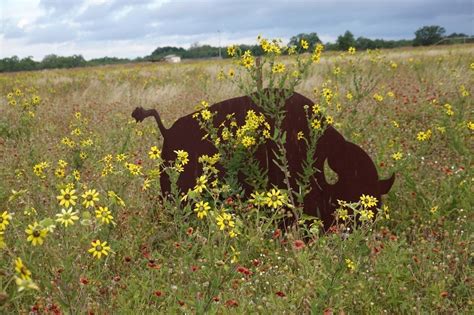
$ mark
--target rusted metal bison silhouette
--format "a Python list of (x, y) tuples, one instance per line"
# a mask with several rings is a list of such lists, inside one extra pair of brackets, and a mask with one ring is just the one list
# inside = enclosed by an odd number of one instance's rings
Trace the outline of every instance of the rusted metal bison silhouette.
[[(370, 157), (358, 146), (345, 140), (343, 136), (333, 126), (328, 126), (318, 140), (314, 157), (314, 165), (318, 170), (310, 180), (311, 190), (304, 199), (304, 213), (321, 218), (326, 230), (335, 222), (334, 213), (338, 205), (337, 200), (352, 201), (358, 201), (362, 194), (374, 196), (380, 203), (381, 195), (388, 193), (395, 180), (394, 174), (387, 180), (380, 180), (375, 166)], [(189, 163), (185, 168), (178, 181), (178, 187), (184, 192), (194, 188), (196, 178), (202, 174), (202, 167), (198, 160), (201, 155), (211, 155), (218, 152), (209, 140), (203, 140), (205, 134), (192, 114), (179, 118), (169, 130), (165, 128), (156, 109), (146, 110), (138, 106), (131, 115), (138, 121), (142, 121), (147, 117), (154, 117), (163, 136), (162, 157), (165, 161), (173, 161), (176, 157), (174, 150), (186, 150), (189, 154)], [(298, 139), (297, 133), (301, 131), (307, 136), (309, 132), (304, 106), (314, 104), (311, 100), (295, 92), (285, 103), (286, 115), (282, 124), (282, 129), (287, 132), (286, 149), (290, 176), (290, 186), (295, 190), (299, 188), (296, 182), (297, 174), (302, 173), (302, 162), (306, 155), (306, 144)], [(213, 125), (218, 126), (225, 120), (227, 115), (233, 114), (239, 126), (243, 124), (248, 110), (253, 110), (258, 113), (262, 112), (248, 95), (223, 101), (211, 106), (209, 110), (216, 113), (213, 119)], [(256, 157), (261, 167), (268, 170), (269, 183), (284, 189), (284, 175), (277, 165), (273, 163), (276, 146), (272, 141), (267, 141), (266, 145), (261, 145), (256, 152)], [(338, 180), (333, 184), (328, 183), (324, 171), (324, 165), (326, 161), (330, 168), (337, 174)], [(164, 173), (160, 180), (163, 193), (170, 192), (170, 184), (169, 179)], [(243, 187), (250, 187), (243, 182)]]

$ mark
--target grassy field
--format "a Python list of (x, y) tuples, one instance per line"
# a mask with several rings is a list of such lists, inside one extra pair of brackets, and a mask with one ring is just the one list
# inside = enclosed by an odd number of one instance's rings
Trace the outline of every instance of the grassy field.
[[(149, 152), (153, 146), (161, 147), (161, 137), (154, 121), (137, 124), (129, 116), (136, 106), (158, 109), (167, 128), (179, 118), (190, 113), (204, 100), (210, 104), (243, 94), (232, 80), (245, 76), (245, 69), (230, 61), (186, 61), (180, 64), (149, 63), (62, 70), (0, 74), (0, 314), (48, 313), (83, 314), (219, 313), (338, 314), (473, 313), (473, 180), (472, 164), (474, 122), (472, 100), (474, 77), (474, 45), (455, 46), (349, 53), (323, 53), (320, 62), (310, 65), (307, 76), (295, 90), (312, 99), (320, 100), (323, 89), (330, 89), (332, 97), (325, 105), (325, 114), (333, 117), (335, 127), (349, 140), (363, 147), (376, 163), (380, 177), (386, 178), (395, 171), (397, 178), (374, 222), (365, 222), (349, 235), (341, 233), (337, 228), (327, 234), (316, 228), (311, 230), (311, 241), (301, 242), (306, 233), (301, 229), (286, 234), (277, 230), (277, 222), (269, 219), (273, 210), (266, 206), (250, 208), (254, 201), (222, 198), (224, 188), (208, 183), (199, 197), (178, 203), (160, 198), (158, 158)], [(218, 221), (222, 213), (230, 214), (239, 234), (231, 237)], [(206, 217), (198, 218), (195, 211), (197, 199), (210, 205)], [(288, 72), (295, 57), (281, 57)], [(66, 194), (77, 197), (75, 205), (69, 203)], [(234, 79), (228, 77), (231, 69), (236, 71)]]

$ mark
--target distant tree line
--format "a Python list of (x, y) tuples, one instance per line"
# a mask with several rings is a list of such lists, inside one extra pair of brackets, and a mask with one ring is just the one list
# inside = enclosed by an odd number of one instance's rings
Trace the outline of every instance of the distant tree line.
[(34, 70), (51, 69), (74, 68), (79, 67), (111, 64), (128, 63), (135, 61), (125, 58), (107, 57), (92, 59), (88, 61), (85, 60), (82, 55), (64, 56), (59, 56), (53, 54), (45, 56), (41, 61), (34, 61), (31, 56), (20, 59), (16, 56), (0, 59), (0, 72), (27, 71)]
[[(0, 72), (26, 71), (33, 70), (70, 68), (114, 64), (120, 64), (134, 62), (159, 61), (168, 55), (177, 55), (184, 59), (209, 58), (215, 58), (217, 57), (228, 58), (226, 47), (215, 47), (208, 45), (200, 45), (196, 43), (189, 48), (175, 47), (169, 46), (156, 48), (150, 55), (133, 59), (111, 57), (107, 57), (92, 59), (87, 61), (80, 55), (66, 56), (58, 56), (53, 54), (45, 56), (42, 61), (35, 61), (30, 57), (20, 59), (16, 56), (0, 59)], [(334, 44), (330, 42), (325, 44), (325, 50), (346, 50), (350, 47), (354, 47), (359, 50), (388, 48), (392, 48), (410, 46), (426, 46), (436, 44), (448, 44), (453, 43), (466, 42), (467, 35), (463, 33), (455, 33), (445, 36), (446, 30), (440, 26), (435, 25), (431, 26), (424, 26), (418, 29), (415, 33), (415, 38), (410, 40), (403, 39), (398, 40), (371, 39), (363, 37), (355, 38), (353, 34), (349, 31), (339, 36)], [(308, 42), (310, 50), (314, 48), (318, 43), (322, 43), (316, 32), (311, 33), (301, 33), (290, 38), (289, 45), (293, 45), (300, 48), (302, 38)], [(261, 47), (257, 45), (238, 45), (243, 50), (250, 50), (254, 56), (258, 56), (262, 55), (263, 51)], [(468, 42), (474, 42), (473, 38), (469, 37)]]

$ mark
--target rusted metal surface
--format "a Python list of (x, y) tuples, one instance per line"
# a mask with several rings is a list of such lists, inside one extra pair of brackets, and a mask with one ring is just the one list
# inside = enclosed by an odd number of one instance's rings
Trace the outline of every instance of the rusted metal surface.
[[(304, 213), (319, 217), (323, 222), (326, 230), (334, 223), (334, 213), (338, 205), (337, 200), (352, 202), (358, 201), (362, 194), (374, 196), (380, 203), (381, 195), (388, 193), (393, 184), (395, 176), (383, 180), (379, 179), (375, 165), (367, 153), (358, 146), (345, 140), (343, 136), (332, 126), (328, 126), (318, 141), (314, 157), (314, 165), (318, 170), (311, 180), (311, 191), (304, 200)], [(205, 134), (194, 117), (190, 114), (179, 119), (168, 129), (164, 127), (157, 111), (153, 109), (148, 110), (138, 107), (133, 111), (132, 115), (137, 121), (141, 121), (147, 117), (154, 117), (163, 136), (162, 156), (165, 161), (173, 161), (176, 157), (174, 150), (186, 150), (189, 154), (189, 163), (185, 167), (178, 181), (178, 187), (184, 192), (194, 188), (196, 178), (202, 174), (202, 168), (197, 159), (203, 154), (211, 155), (218, 152), (210, 141), (202, 140)], [(295, 92), (286, 102), (286, 115), (281, 128), (287, 133), (286, 147), (289, 170), (291, 175), (290, 182), (292, 189), (298, 190), (296, 180), (302, 171), (302, 162), (306, 156), (306, 144), (298, 139), (297, 135), (301, 130), (307, 138), (309, 131), (304, 109), (304, 105), (314, 104), (311, 100)], [(209, 110), (217, 113), (213, 119), (213, 125), (218, 126), (226, 119), (226, 115), (234, 113), (238, 124), (243, 126), (247, 110), (253, 110), (257, 113), (261, 112), (248, 95), (231, 99), (212, 105)], [(268, 170), (269, 183), (283, 189), (287, 188), (283, 182), (284, 176), (280, 169), (273, 163), (276, 146), (272, 141), (267, 141), (266, 145), (261, 145), (256, 152), (256, 157), (261, 167)], [(333, 184), (327, 182), (324, 172), (324, 162), (337, 174), (338, 180)], [(164, 194), (170, 191), (169, 178), (164, 173), (161, 178), (161, 186)], [(240, 180), (247, 194), (251, 194), (250, 186)]]

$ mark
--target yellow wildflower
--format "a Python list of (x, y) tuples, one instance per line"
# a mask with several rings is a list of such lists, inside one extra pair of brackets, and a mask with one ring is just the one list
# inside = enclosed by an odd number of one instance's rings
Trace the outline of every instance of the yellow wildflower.
[(227, 52), (228, 56), (232, 57), (235, 56), (236, 52), (236, 46), (232, 45), (232, 46), (227, 47)]
[(275, 73), (283, 73), (285, 70), (285, 65), (282, 63), (276, 63), (272, 68), (272, 72)]
[(397, 152), (392, 154), (392, 158), (397, 161), (402, 159), (403, 155), (401, 152)]
[(40, 226), (37, 222), (33, 222), (35, 223), (32, 225), (28, 225), (28, 227), (25, 231), (27, 235), (27, 241), (31, 242), (33, 246), (40, 245), (42, 245), (46, 236), (48, 231)]
[(74, 221), (76, 221), (79, 219), (77, 211), (71, 211), (74, 209), (70, 208), (68, 210), (62, 209), (61, 212), (62, 213), (56, 214), (57, 218), (56, 221), (68, 228), (68, 225), (73, 225), (74, 223)]
[(320, 120), (316, 119), (315, 119), (311, 122), (311, 126), (316, 130), (322, 129), (321, 128), (321, 124)]
[(372, 210), (365, 210), (365, 209), (360, 211), (360, 220), (362, 221), (366, 221), (372, 219), (374, 216), (374, 214)]
[(377, 198), (376, 198), (372, 196), (363, 194), (360, 198), (360, 201), (364, 208), (370, 208), (376, 206), (378, 202)]
[(194, 191), (201, 193), (202, 193), (203, 190), (206, 189), (207, 177), (204, 175), (203, 175), (196, 179), (196, 184), (194, 188)]
[(21, 258), (18, 257), (15, 261), (15, 270), (21, 279), (27, 280), (31, 279), (31, 272), (24, 264)]
[(242, 140), (242, 145), (247, 148), (251, 146), (255, 145), (256, 142), (254, 137), (250, 136), (244, 136), (244, 138)]
[(301, 47), (305, 50), (309, 48), (309, 44), (305, 39), (301, 39)]
[(153, 160), (161, 158), (160, 157), (161, 151), (159, 150), (157, 146), (153, 146), (149, 149), (151, 150), (148, 152), (149, 157)]
[(113, 219), (113, 215), (112, 217), (111, 212), (108, 208), (109, 207), (102, 207), (100, 206), (98, 210), (95, 211), (97, 220), (98, 219), (100, 219), (101, 222), (107, 224), (111, 223)]
[(203, 219), (206, 215), (207, 217), (208, 212), (211, 208), (209, 205), (209, 204), (210, 203), (201, 201), (197, 203), (194, 208), (194, 212), (196, 212), (199, 219)]
[(39, 287), (30, 279), (22, 279), (18, 277), (15, 277), (15, 283), (17, 284), (18, 288), (18, 292), (20, 292), (26, 289), (30, 289), (39, 290)]
[(356, 267), (355, 263), (350, 259), (345, 259), (345, 262), (347, 267), (350, 271), (354, 271)]
[(282, 192), (278, 189), (273, 189), (269, 192), (267, 192), (266, 202), (268, 206), (275, 209), (279, 207), (283, 206), (284, 203), (286, 203), (286, 195), (281, 193)]
[(89, 249), (88, 252), (98, 259), (101, 259), (102, 255), (107, 256), (111, 250), (110, 246), (107, 245), (107, 241), (101, 242), (100, 240), (96, 240), (91, 242), (92, 248)]
[(189, 161), (188, 156), (189, 158), (189, 153), (183, 150), (175, 150), (174, 153), (176, 153), (178, 162), (179, 163), (183, 165), (186, 165)]
[(73, 189), (67, 188), (65, 189), (61, 189), (60, 193), (62, 194), (58, 196), (57, 196), (60, 206), (63, 206), (67, 208), (71, 205), (73, 206), (76, 205), (77, 196), (75, 196), (75, 192), (77, 192)]
[(208, 120), (212, 118), (212, 113), (207, 109), (205, 109), (201, 111), (201, 116), (204, 120)]
[(84, 200), (82, 204), (86, 207), (84, 208), (94, 207), (96, 201), (99, 201), (99, 197), (98, 199), (99, 193), (94, 189), (90, 189), (83, 194), (82, 197)]
[(2, 231), (6, 229), (7, 225), (9, 225), (10, 221), (12, 218), (12, 216), (6, 211), (4, 211), (0, 216), (0, 231)]
[(297, 134), (297, 140), (300, 140), (304, 138), (304, 133), (301, 131), (300, 130)]
[(222, 213), (216, 217), (216, 222), (219, 227), (220, 230), (223, 230), (227, 228), (231, 228), (235, 227), (235, 223), (232, 219), (232, 216), (229, 214), (224, 212)]

